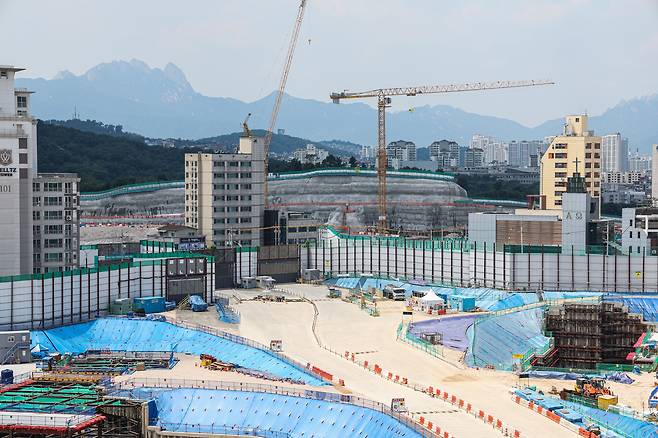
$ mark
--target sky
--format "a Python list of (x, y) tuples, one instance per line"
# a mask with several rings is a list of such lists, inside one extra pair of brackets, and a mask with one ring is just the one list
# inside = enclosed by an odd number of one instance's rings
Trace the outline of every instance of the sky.
[[(523, 79), (552, 79), (555, 86), (394, 99), (392, 109), (403, 111), (424, 105), (448, 104), (474, 113), (505, 117), (530, 126), (571, 113), (586, 112), (595, 116), (623, 100), (658, 93), (658, 0), (327, 0), (308, 0), (308, 5), (286, 92), (297, 97), (328, 101), (329, 92), (342, 90), (363, 91), (375, 88)], [(254, 101), (276, 90), (299, 0), (115, 0), (0, 0), (0, 27), (4, 36), (0, 51), (0, 63), (28, 68), (23, 77), (51, 77), (64, 69), (79, 75), (99, 63), (137, 58), (157, 68), (172, 62), (184, 71), (193, 87), (202, 94)]]

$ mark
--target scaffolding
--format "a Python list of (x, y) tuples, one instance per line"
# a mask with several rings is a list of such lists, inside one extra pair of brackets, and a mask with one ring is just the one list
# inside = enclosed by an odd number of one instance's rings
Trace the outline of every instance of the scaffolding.
[(143, 410), (142, 403), (123, 399), (105, 397), (103, 388), (93, 384), (77, 382), (59, 382), (29, 379), (22, 382), (0, 388), (0, 437), (99, 437), (118, 438), (142, 436)]
[(554, 306), (549, 309), (545, 322), (545, 330), (554, 338), (555, 360), (552, 365), (565, 368), (595, 369), (598, 363), (606, 363), (619, 364), (627, 363), (627, 355), (634, 350), (634, 345), (638, 339), (647, 329), (647, 325), (643, 320), (641, 315), (629, 313), (627, 307), (617, 303), (603, 302), (598, 304), (566, 303), (560, 306)]

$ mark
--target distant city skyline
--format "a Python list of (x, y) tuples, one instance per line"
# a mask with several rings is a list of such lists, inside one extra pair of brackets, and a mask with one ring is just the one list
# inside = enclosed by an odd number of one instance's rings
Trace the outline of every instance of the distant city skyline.
[[(655, 73), (658, 69), (658, 0), (640, 0), (629, 2), (573, 0), (523, 2), (515, 0), (502, 4), (482, 1), (455, 2), (428, 0), (310, 0), (287, 92), (298, 97), (327, 101), (330, 92), (345, 89), (359, 91), (378, 87), (471, 82), (504, 79), (552, 78), (558, 85), (550, 87), (394, 99), (394, 111), (430, 104), (449, 104), (470, 112), (509, 118), (530, 127), (571, 113), (599, 114), (625, 99), (658, 93)], [(193, 7), (169, 0), (130, 2), (123, 0), (110, 3), (71, 0), (65, 4), (34, 0), (30, 9), (30, 27), (38, 30), (39, 38), (17, 38), (14, 44), (3, 46), (2, 62), (28, 68), (27, 76), (51, 78), (64, 69), (79, 75), (100, 62), (137, 58), (160, 68), (170, 61), (181, 67), (196, 90), (205, 95), (232, 97), (249, 102), (261, 98), (276, 88), (298, 0), (259, 1), (255, 0), (198, 0)], [(8, 36), (25, 33), (25, 1), (0, 0), (0, 25)]]

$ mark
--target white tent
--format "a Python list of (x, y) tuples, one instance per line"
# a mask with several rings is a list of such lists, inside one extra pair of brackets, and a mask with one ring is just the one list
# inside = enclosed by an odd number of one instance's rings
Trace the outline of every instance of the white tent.
[(425, 308), (429, 308), (440, 305), (444, 305), (444, 300), (436, 295), (433, 290), (430, 289), (423, 297), (419, 299), (421, 306)]

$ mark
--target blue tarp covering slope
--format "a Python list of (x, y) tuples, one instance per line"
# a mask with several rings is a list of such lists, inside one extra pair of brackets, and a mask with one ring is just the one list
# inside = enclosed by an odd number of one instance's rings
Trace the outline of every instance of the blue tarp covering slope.
[(539, 350), (546, 346), (549, 339), (542, 332), (542, 326), (543, 308), (539, 307), (515, 312), (502, 315), (484, 316), (468, 329), (467, 333), (469, 338), (470, 346), (466, 355), (466, 363), (471, 366), (482, 366), (491, 365), (498, 369), (510, 370), (517, 359), (512, 358), (512, 354), (524, 354), (531, 349)]
[(650, 322), (658, 322), (658, 297), (632, 297), (628, 298), (624, 297), (606, 296), (605, 301), (619, 302), (627, 306), (630, 313), (635, 313), (643, 315), (644, 320)]
[(88, 350), (137, 351), (172, 351), (178, 353), (189, 353), (197, 355), (204, 353), (212, 355), (224, 361), (236, 364), (242, 367), (262, 371), (279, 377), (300, 380), (312, 385), (324, 385), (321, 380), (285, 362), (268, 352), (202, 332), (188, 329), (164, 322), (121, 318), (106, 318), (85, 323), (62, 327), (44, 331), (31, 331), (31, 341), (33, 346), (40, 344), (48, 348), (50, 352), (71, 353), (82, 353)]
[(265, 393), (182, 388), (184, 389), (163, 390), (137, 389), (128, 392), (133, 398), (146, 399), (154, 396), (158, 412), (157, 425), (169, 430), (202, 433), (220, 433), (231, 428), (253, 429), (258, 436), (276, 436), (277, 431), (291, 437), (320, 437), (415, 438), (421, 435), (395, 419), (375, 410), (342, 403)]

